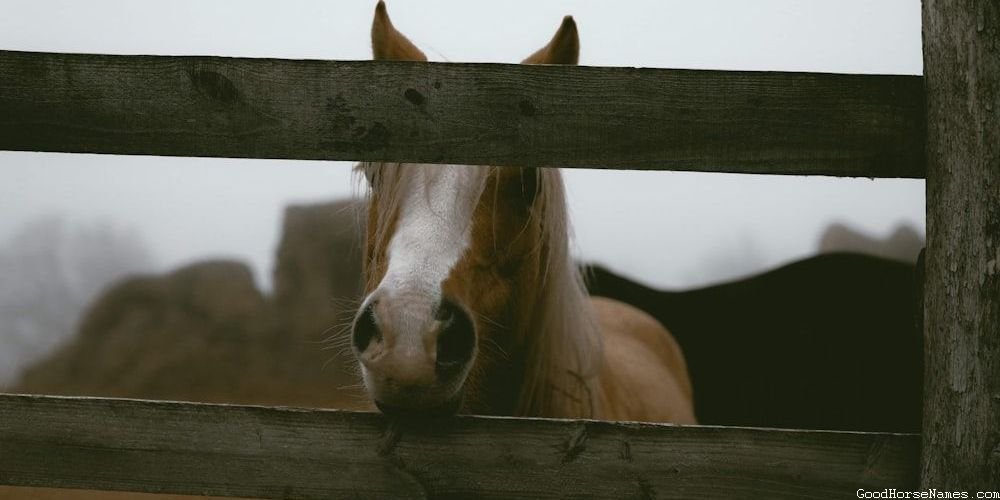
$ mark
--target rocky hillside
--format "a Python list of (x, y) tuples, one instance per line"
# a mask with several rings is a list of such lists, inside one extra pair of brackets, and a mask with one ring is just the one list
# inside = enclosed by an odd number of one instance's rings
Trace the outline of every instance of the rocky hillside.
[(911, 226), (907, 225), (898, 225), (889, 236), (882, 238), (867, 234), (842, 223), (833, 223), (828, 226), (822, 234), (818, 243), (817, 253), (855, 252), (910, 263), (915, 263), (920, 252), (925, 245), (924, 236)]
[(363, 404), (349, 352), (343, 352), (335, 337), (353, 313), (353, 304), (359, 294), (360, 260), (356, 204), (346, 201), (315, 205), (292, 206), (286, 209), (274, 276), (275, 294), (266, 297), (255, 287), (250, 270), (242, 263), (227, 261), (200, 262), (164, 275), (136, 277), (113, 286), (95, 301), (84, 316), (77, 337), (49, 357), (25, 371), (15, 392), (186, 400), (197, 401), (356, 408)]

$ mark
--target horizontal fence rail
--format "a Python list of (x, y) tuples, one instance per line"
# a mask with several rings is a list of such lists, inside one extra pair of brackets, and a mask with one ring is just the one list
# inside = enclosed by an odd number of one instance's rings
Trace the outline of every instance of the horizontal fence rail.
[(253, 59), (208, 57), (126, 56), (0, 51), (0, 150), (218, 157), (398, 161), (436, 163), (680, 170), (924, 178), (924, 93), (922, 77), (772, 72), (749, 72), (481, 64)]
[(333, 411), (89, 398), (0, 395), (0, 484), (13, 485), (272, 498), (500, 498), (523, 497), (546, 498), (847, 498), (858, 489), (913, 488), (918, 480), (919, 435), (754, 429), (729, 427), (682, 427), (648, 424), (475, 417), (460, 417), (448, 422), (403, 429), (388, 425), (381, 415)]

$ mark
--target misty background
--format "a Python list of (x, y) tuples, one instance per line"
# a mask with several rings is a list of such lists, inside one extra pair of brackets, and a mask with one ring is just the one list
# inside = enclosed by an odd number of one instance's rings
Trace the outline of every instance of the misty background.
[[(133, 272), (163, 272), (197, 260), (226, 257), (248, 262), (261, 289), (269, 290), (282, 211), (286, 205), (348, 197), (360, 191), (347, 163), (0, 152), (0, 385), (70, 335), (92, 296), (113, 281)], [(388, 1), (392, 21), (435, 61), (517, 62), (548, 41), (564, 14), (574, 15), (581, 34), (581, 65), (896, 74), (921, 74), (920, 0), (814, 2), (797, 0), (622, 1), (473, 2), (454, 0)], [(660, 288), (689, 288), (745, 275), (816, 253), (825, 228), (836, 222), (881, 239), (903, 226), (924, 234), (924, 181), (885, 180), (629, 171), (574, 170), (565, 172), (578, 256)], [(4, 0), (5, 15), (0, 17), (0, 49), (119, 54), (203, 55), (354, 60), (370, 58), (369, 29), (375, 1), (297, 1), (203, 0), (145, 1)]]

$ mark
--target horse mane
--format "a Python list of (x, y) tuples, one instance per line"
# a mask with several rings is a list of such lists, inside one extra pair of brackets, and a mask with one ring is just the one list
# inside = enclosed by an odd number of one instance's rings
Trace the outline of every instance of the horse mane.
[(570, 238), (571, 234), (565, 190), (561, 172), (555, 168), (537, 168), (539, 182), (531, 217), (539, 217), (543, 252), (539, 299), (533, 320), (535, 331), (527, 332), (533, 344), (528, 346), (524, 381), (516, 413), (520, 416), (570, 417), (593, 417), (598, 388), (593, 382), (598, 374), (603, 353), (601, 336), (591, 309), (583, 278), (570, 253)]
[[(523, 382), (514, 412), (518, 416), (567, 417), (589, 417), (593, 415), (599, 389), (595, 383), (603, 355), (601, 336), (591, 308), (583, 278), (570, 253), (570, 228), (564, 183), (560, 171), (555, 168), (536, 168), (538, 180), (530, 217), (539, 224), (541, 237), (536, 249), (541, 252), (538, 299), (526, 323), (533, 325), (530, 331), (516, 332), (526, 338)], [(374, 204), (378, 211), (377, 229), (373, 237), (377, 249), (389, 245), (395, 223), (392, 218), (398, 211), (404, 179), (413, 172), (412, 165), (396, 163), (362, 162), (354, 170), (370, 176), (378, 183), (378, 194), (368, 189), (368, 204)], [(481, 195), (492, 175), (496, 175), (500, 167), (462, 166), (474, 174), (469, 187)], [(375, 273), (367, 272), (374, 262), (365, 262), (366, 278), (370, 280)], [(378, 283), (368, 283), (369, 290)]]

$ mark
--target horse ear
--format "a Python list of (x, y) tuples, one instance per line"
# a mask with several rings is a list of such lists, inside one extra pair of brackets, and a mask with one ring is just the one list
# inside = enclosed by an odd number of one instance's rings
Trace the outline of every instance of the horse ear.
[(425, 54), (421, 51), (408, 39), (395, 29), (388, 15), (384, 1), (380, 0), (377, 4), (371, 30), (373, 56), (374, 60), (392, 60), (427, 61)]
[(560, 27), (549, 43), (524, 60), (522, 64), (557, 64), (574, 65), (578, 63), (579, 51), (579, 38), (576, 24), (572, 16), (565, 16)]

